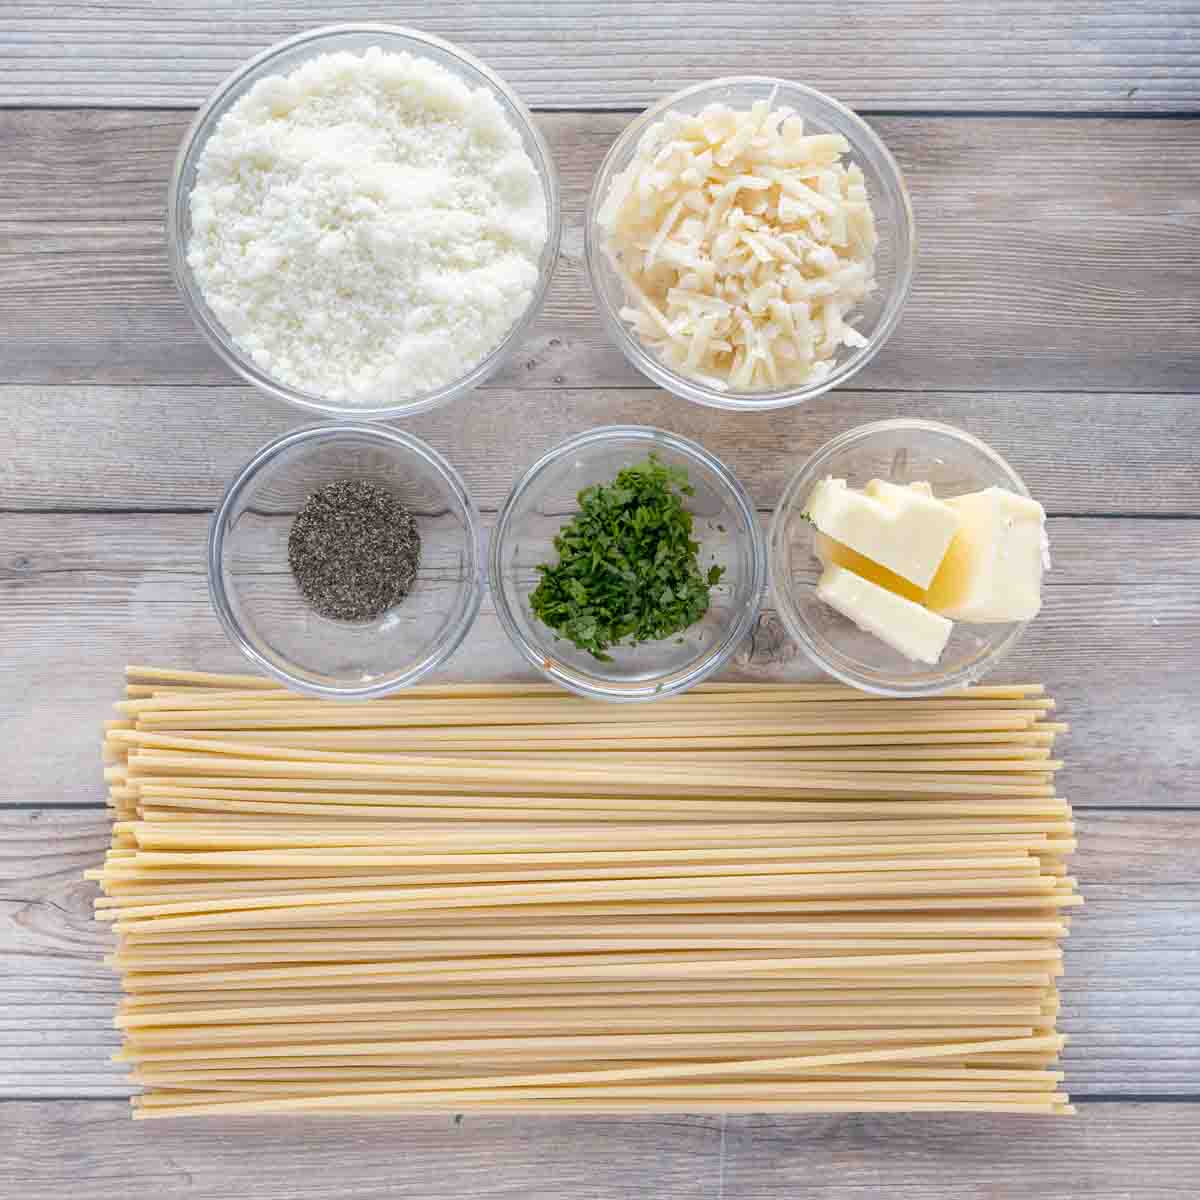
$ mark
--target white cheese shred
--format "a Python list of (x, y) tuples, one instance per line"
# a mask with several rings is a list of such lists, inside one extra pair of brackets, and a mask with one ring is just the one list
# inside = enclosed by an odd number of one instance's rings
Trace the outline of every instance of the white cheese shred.
[(850, 144), (839, 134), (806, 134), (800, 118), (774, 104), (774, 96), (744, 112), (713, 104), (694, 116), (672, 112), (643, 134), (631, 164), (614, 178), (598, 214), (608, 257), (619, 273), (631, 303), (620, 315), (669, 368), (709, 386), (749, 392), (793, 388), (828, 376), (842, 347), (862, 348), (868, 341), (850, 322), (857, 306), (875, 290), (874, 267), (877, 233), (861, 168), (845, 160)]

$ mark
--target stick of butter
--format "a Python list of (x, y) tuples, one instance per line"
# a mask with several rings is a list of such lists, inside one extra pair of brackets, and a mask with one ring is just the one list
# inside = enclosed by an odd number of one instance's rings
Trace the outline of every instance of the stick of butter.
[(959, 515), (962, 523), (925, 597), (929, 608), (948, 617), (967, 622), (987, 623), (1029, 620), (1040, 611), (1042, 572), (1046, 564), (1045, 513), (1040, 503), (996, 486), (946, 501)]
[(819, 579), (816, 590), (817, 597), (849, 619), (860, 628), (878, 638), (910, 660), (933, 664), (938, 662), (953, 628), (951, 621), (834, 563), (826, 568)]
[(933, 497), (926, 489), (901, 486), (873, 479), (862, 492), (849, 489), (845, 480), (827, 478), (816, 485), (808, 500), (807, 512), (820, 532), (925, 590), (929, 586), (960, 524), (960, 516), (951, 506)]

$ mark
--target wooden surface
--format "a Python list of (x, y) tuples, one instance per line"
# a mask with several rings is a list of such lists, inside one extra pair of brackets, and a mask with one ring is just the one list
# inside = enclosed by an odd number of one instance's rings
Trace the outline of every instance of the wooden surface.
[[(870, 119), (905, 170), (918, 223), (918, 281), (896, 334), (854, 383), (864, 389), (1175, 392), (1188, 390), (1200, 373), (1200, 142), (1200, 126), (1187, 120), (889, 116)], [(190, 112), (0, 111), (6, 168), (0, 175), (0, 317), (6, 341), (0, 383), (221, 384), (230, 377), (178, 303), (161, 243), (165, 184)], [(606, 149), (630, 118), (616, 113), (555, 113), (539, 116), (560, 173), (564, 218), (562, 254), (543, 316), (492, 386), (536, 390), (646, 385), (606, 335), (594, 308), (583, 264), (582, 215), (587, 191)]]
[[(283, 1122), (248, 1118), (222, 1123), (131, 1123), (124, 1103), (71, 1101), (0, 1106), (0, 1176), (22, 1200), (61, 1200), (65, 1196), (152, 1196), (159, 1200), (326, 1200), (327, 1196), (360, 1200), (459, 1200), (464, 1194), (493, 1200), (647, 1200), (768, 1200), (804, 1196), (853, 1200), (928, 1200), (941, 1196), (958, 1200), (1171, 1200), (1193, 1195), (1194, 1146), (1200, 1134), (1200, 1106), (1174, 1102), (1094, 1105), (1084, 1124), (1013, 1116), (990, 1122), (966, 1117), (844, 1116), (834, 1117), (702, 1116), (641, 1119), (410, 1118), (403, 1121), (309, 1119)], [(98, 1181), (94, 1192), (79, 1191), (81, 1167), (88, 1172), (81, 1182)], [(141, 1173), (140, 1191), (129, 1190), (130, 1170)]]
[(250, 4), (229, 0), (9, 0), (0, 9), (0, 47), (6, 51), (5, 93), (16, 104), (193, 107), (243, 59), (282, 38), (322, 24), (374, 21), (416, 26), (464, 45), (509, 79), (532, 107), (636, 109), (682, 86), (733, 73), (782, 74), (831, 92), (856, 107), (908, 111), (939, 110), (1189, 111), (1200, 95), (1196, 45), (1200, 14), (1188, 0), (1161, 0), (1124, 7), (1107, 0), (1065, 0), (1051, 5), (1015, 0), (867, 0), (856, 4), (778, 0), (767, 10), (750, 0), (471, 0), (439, 6), (407, 0), (271, 0)]
[[(0, 777), (0, 802), (48, 806), (101, 802), (105, 790), (95, 762), (100, 708), (116, 695), (126, 661), (202, 663), (218, 670), (240, 670), (244, 664), (210, 613), (204, 562), (206, 513), (27, 513), (0, 515), (0, 528), (18, 551), (4, 564), (5, 610), (0, 625), (0, 655), (14, 677), (0, 701), (15, 743), (23, 748)], [(1045, 678), (1075, 730), (1063, 743), (1069, 765), (1061, 786), (1074, 804), (1129, 809), (1194, 802), (1200, 793), (1200, 709), (1196, 676), (1180, 665), (1200, 659), (1200, 521), (1179, 519), (1057, 518), (1049, 522), (1056, 567), (1046, 578), (1046, 608), (1004, 668), (1005, 678)], [(447, 678), (520, 675), (523, 661), (507, 641), (488, 596), (467, 640), (442, 673)], [(743, 678), (787, 679), (814, 675), (768, 605), (752, 640), (742, 648), (732, 669)], [(57, 720), (48, 720), (42, 697), (52, 697)]]
[[(1032, 1200), (1171, 1200), (1200, 1193), (1200, 342), (1200, 3), (1161, 2), (763, 4), (692, 0), (424, 5), (10, 0), (0, 6), (0, 406), (8, 439), (0, 458), (0, 944), (0, 1200), (104, 1196), (213, 1198), (643, 1197)], [(499, 70), (539, 109), (563, 179), (563, 257), (545, 313), (504, 372), (476, 395), (408, 423), (460, 467), (488, 519), (527, 462), (565, 435), (615, 420), (657, 424), (698, 439), (735, 469), (766, 516), (791, 472), (829, 436), (866, 421), (904, 413), (949, 421), (981, 436), (1012, 461), (1050, 512), (1055, 561), (1042, 614), (1000, 678), (1042, 678), (1072, 723), (1061, 786), (1080, 811), (1077, 872), (1089, 901), (1068, 941), (1063, 1020), (1077, 1119), (684, 1117), (643, 1120), (312, 1120), (137, 1124), (128, 1121), (123, 1078), (109, 1062), (115, 980), (97, 961), (103, 944), (80, 873), (106, 845), (96, 734), (128, 660), (239, 669), (208, 607), (202, 555), (208, 516), (231, 475), (258, 445), (300, 421), (231, 378), (196, 333), (169, 285), (161, 233), (166, 177), (191, 107), (247, 53), (317, 22), (406, 20), (462, 42)], [(891, 343), (850, 388), (787, 412), (747, 417), (702, 410), (647, 386), (608, 342), (592, 308), (582, 265), (581, 206), (596, 165), (629, 113), (678, 85), (736, 71), (776, 72), (820, 86), (863, 109), (902, 163), (912, 189), (922, 251), (912, 301)], [(769, 608), (732, 668), (742, 678), (812, 678)], [(488, 604), (446, 677), (495, 678), (525, 674)]]

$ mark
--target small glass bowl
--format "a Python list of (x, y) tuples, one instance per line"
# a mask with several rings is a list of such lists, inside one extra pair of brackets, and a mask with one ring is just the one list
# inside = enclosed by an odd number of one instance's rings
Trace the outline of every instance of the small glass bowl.
[[(208, 548), (208, 573), (212, 605), (227, 634), (249, 660), (294, 690), (332, 699), (363, 699), (383, 695), (416, 682), (448, 659), (465, 638), (479, 611), (483, 588), (479, 516), (460, 476), (442, 456), (413, 435), (375, 425), (325, 424), (290, 432), (261, 449), (233, 481), (212, 520)], [(320, 616), (302, 597), (288, 565), (288, 537), (294, 517), (312, 491), (346, 478), (369, 480), (393, 492), (413, 512), (422, 541), (416, 585), (401, 602), (370, 622), (344, 622)]]
[(1014, 646), (1028, 622), (977, 624), (957, 622), (938, 665), (912, 662), (817, 599), (815, 587), (823, 568), (814, 553), (814, 526), (802, 515), (814, 486), (826, 477), (845, 478), (851, 488), (861, 488), (875, 477), (899, 484), (928, 480), (936, 497), (945, 498), (998, 486), (1028, 497), (1024, 483), (1003, 458), (975, 437), (949, 426), (922, 420), (897, 419), (870, 424), (845, 432), (817, 451), (787, 485), (772, 519), (768, 537), (772, 594), (783, 625), (819, 667), (839, 680), (867, 692), (898, 698), (930, 695), (972, 684), (993, 668)]
[[(745, 411), (771, 410), (797, 405), (847, 381), (874, 357), (896, 326), (910, 291), (916, 255), (915, 229), (910, 199), (898, 164), (873, 130), (851, 110), (823, 93), (803, 85), (765, 76), (725, 77), (689, 87), (663, 99), (632, 122), (613, 144), (599, 168), (589, 197), (585, 227), (585, 253), (590, 282), (607, 331), (630, 362), (656, 384), (688, 400), (717, 408)], [(779, 105), (791, 108), (812, 132), (841, 133), (851, 145), (847, 158), (863, 170), (880, 237), (876, 255), (876, 290), (850, 316), (869, 344), (857, 349), (843, 347), (830, 374), (803, 386), (771, 391), (738, 392), (711, 387), (669, 368), (618, 315), (629, 302), (623, 285), (604, 248), (605, 235), (597, 218), (615, 175), (630, 165), (644, 132), (671, 111), (693, 114), (716, 102), (747, 110), (755, 101), (772, 99)]]
[[(220, 84), (192, 121), (177, 153), (168, 192), (166, 230), (169, 265), (176, 285), (193, 320), (225, 364), (262, 391), (310, 413), (349, 420), (387, 420), (411, 415), (447, 402), (475, 388), (498, 370), (511, 355), (542, 307), (556, 264), (561, 233), (561, 214), (557, 177), (550, 151), (527, 108), (512, 89), (487, 66), (462, 49), (438, 37), (404, 27), (381, 24), (345, 24), (312, 29), (275, 44), (247, 61)], [(202, 150), (225, 113), (261, 79), (271, 75), (287, 74), (317, 55), (339, 51), (363, 52), (374, 45), (393, 53), (406, 52), (432, 61), (461, 78), (472, 88), (489, 88), (517, 133), (539, 176), (545, 201), (548, 235), (539, 263), (539, 280), (529, 304), (500, 343), (465, 375), (432, 391), (400, 403), (375, 407), (337, 402), (297, 388), (266, 373), (236, 343), (208, 305), (186, 259), (191, 233), (190, 195)]]
[[(584, 696), (615, 701), (648, 700), (683, 692), (721, 668), (751, 630), (758, 614), (766, 576), (765, 547), (754, 508), (742, 486), (723, 464), (694, 442), (655, 428), (611, 425), (568, 439), (541, 457), (515, 485), (502, 510), (490, 543), (490, 583), (497, 614), (513, 644), (529, 662), (563, 687)], [(663, 640), (610, 647), (611, 662), (602, 662), (558, 636), (532, 614), (528, 600), (540, 581), (537, 565), (558, 560), (552, 539), (578, 509), (577, 494), (590, 485), (610, 482), (621, 469), (643, 461), (652, 453), (665, 464), (684, 467), (695, 492), (684, 501), (694, 517), (694, 539), (700, 543), (700, 566), (703, 572), (715, 564), (726, 568), (721, 581), (712, 589), (710, 607), (702, 619), (682, 633)]]

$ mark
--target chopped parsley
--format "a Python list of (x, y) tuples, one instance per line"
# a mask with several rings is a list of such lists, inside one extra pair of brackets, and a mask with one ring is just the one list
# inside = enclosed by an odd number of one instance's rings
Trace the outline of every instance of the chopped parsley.
[(561, 529), (554, 542), (559, 561), (537, 567), (542, 579), (530, 598), (533, 614), (560, 635), (601, 661), (611, 661), (606, 649), (627, 640), (634, 643), (668, 638), (697, 622), (708, 610), (710, 588), (720, 581), (725, 569), (715, 565), (702, 574), (697, 558), (700, 544), (692, 539), (693, 518), (681, 498), (693, 494), (685, 468), (662, 464), (653, 453), (645, 462), (621, 470), (611, 484), (588, 487), (577, 495), (580, 511)]

